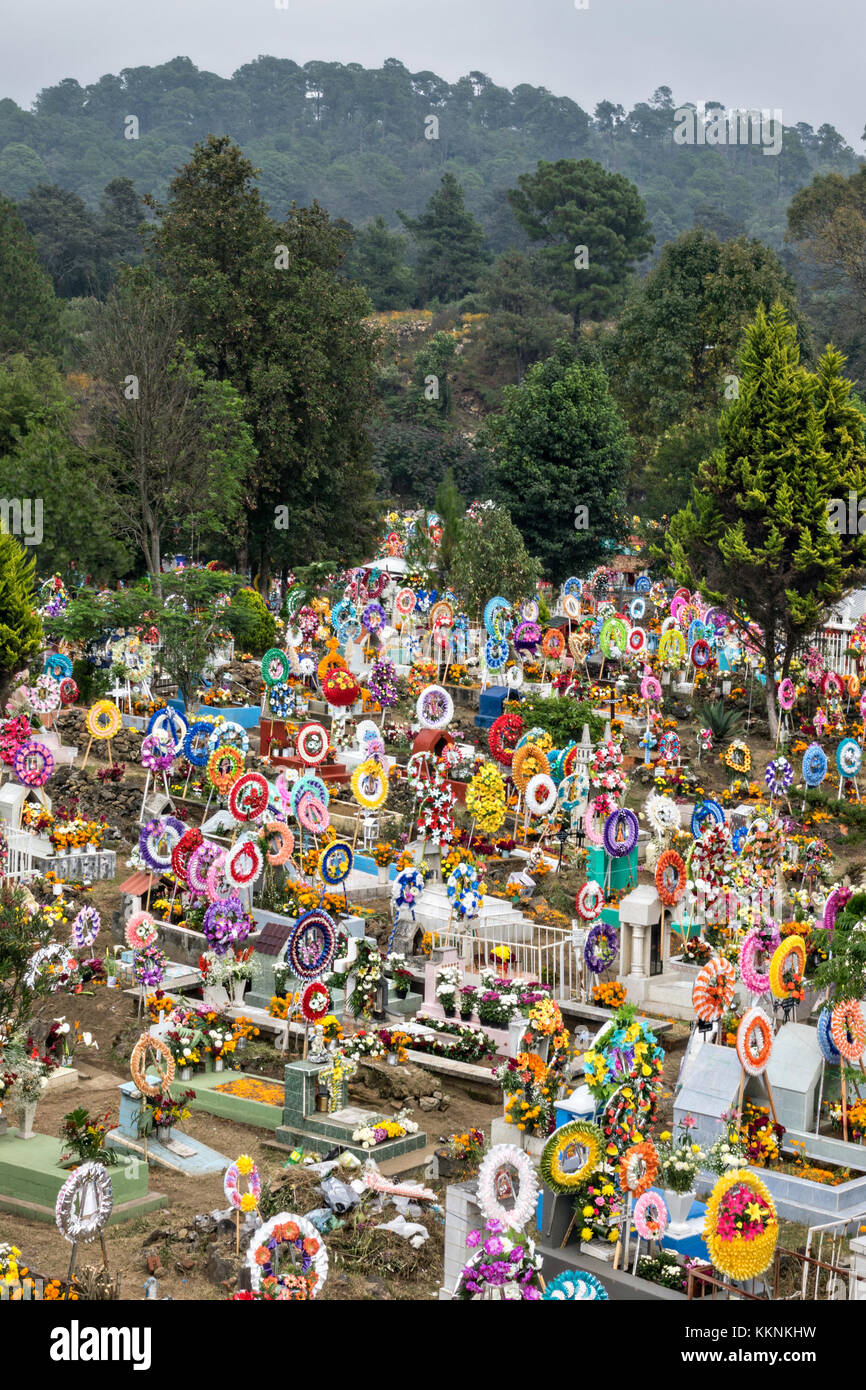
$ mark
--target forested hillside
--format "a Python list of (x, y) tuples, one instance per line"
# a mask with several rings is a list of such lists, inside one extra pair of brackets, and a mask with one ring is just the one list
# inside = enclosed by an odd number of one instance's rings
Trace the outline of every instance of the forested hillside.
[[(199, 69), (189, 58), (179, 57), (158, 67), (127, 68), (84, 87), (71, 77), (41, 91), (31, 112), (0, 100), (0, 192), (18, 201), (36, 184), (55, 183), (78, 194), (94, 210), (112, 179), (131, 178), (138, 192), (164, 198), (174, 169), (185, 162), (194, 143), (211, 133), (231, 135), (261, 172), (261, 192), (275, 215), (283, 216), (291, 203), (321, 202), (332, 215), (362, 226), (380, 214), (394, 227), (399, 209), (419, 213), (449, 168), (464, 186), (468, 208), (479, 217), (492, 252), (522, 243), (504, 194), (538, 159), (591, 158), (634, 181), (643, 196), (658, 248), (698, 220), (724, 238), (745, 233), (778, 248), (782, 244), (786, 206), (794, 192), (819, 171), (854, 172), (857, 156), (831, 125), (786, 127), (781, 156), (769, 159), (758, 147), (688, 148), (672, 144), (673, 110), (693, 96), (661, 87), (630, 111), (604, 100), (590, 114), (576, 101), (522, 83), (511, 92), (476, 71), (451, 84), (431, 72), (413, 73), (391, 58), (378, 70), (343, 64), (260, 57), (227, 79)], [(136, 117), (138, 138), (130, 139), (130, 117)]]

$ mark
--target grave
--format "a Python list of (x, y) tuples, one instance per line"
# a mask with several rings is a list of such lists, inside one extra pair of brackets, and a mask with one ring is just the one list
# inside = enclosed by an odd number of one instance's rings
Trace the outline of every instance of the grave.
[[(285, 963), (286, 949), (297, 919), (263, 910), (253, 908), (252, 915), (258, 929), (258, 934), (254, 943), (253, 958), (255, 972), (245, 1000), (254, 1007), (267, 1008), (273, 995), (288, 990), (295, 977), (288, 976), (282, 991), (277, 989), (275, 973)], [(337, 918), (338, 926), (344, 930), (350, 938), (363, 938), (365, 929), (363, 919), (353, 916)], [(294, 988), (302, 987), (303, 982), (294, 981)], [(334, 991), (335, 998), (341, 998), (341, 991)], [(333, 998), (332, 1006), (337, 1007)]]
[(282, 1124), (276, 1129), (275, 1140), (288, 1148), (302, 1147), (308, 1149), (326, 1151), (335, 1146), (351, 1151), (361, 1158), (373, 1156), (378, 1164), (425, 1149), (428, 1137), (421, 1131), (381, 1143), (369, 1150), (352, 1139), (353, 1131), (372, 1120), (375, 1112), (348, 1105), (348, 1080), (344, 1077), (340, 1083), (337, 1110), (326, 1112), (316, 1110), (316, 1092), (326, 1084), (320, 1081), (320, 1074), (331, 1067), (333, 1060), (330, 1056), (322, 1061), (298, 1061), (287, 1064), (285, 1070), (285, 1100)]
[[(145, 1100), (131, 1080), (120, 1085), (121, 1098), (118, 1126), (107, 1134), (106, 1142), (109, 1147), (129, 1152), (170, 1170), (192, 1176), (224, 1172), (230, 1163), (230, 1159), (185, 1133), (164, 1143), (152, 1133), (145, 1139), (140, 1133), (140, 1119)], [(160, 1078), (148, 1076), (148, 1081), (154, 1085)]]
[(32, 855), (32, 867), (42, 874), (53, 871), (68, 882), (76, 882), (110, 880), (116, 876), (116, 851), (101, 848), (94, 852), (79, 852), (68, 854)]
[(611, 857), (602, 846), (589, 845), (588, 856), (587, 878), (596, 880), (605, 890), (618, 891), (637, 884), (638, 849), (637, 845), (626, 855)]
[[(822, 1059), (816, 1029), (802, 1023), (791, 1022), (782, 1026), (776, 1034), (766, 1072), (771, 1088), (779, 1122), (787, 1129), (800, 1131), (813, 1129), (818, 1089), (821, 1081)], [(749, 1077), (745, 1090), (745, 1097), (764, 1107), (768, 1104), (765, 1087), (760, 1077)]]
[(475, 726), (482, 729), (489, 729), (495, 721), (503, 712), (503, 702), (512, 696), (512, 692), (505, 686), (492, 685), (480, 692), (479, 701), (479, 712), (475, 716), (473, 721)]
[(175, 1079), (170, 1089), (175, 1099), (191, 1088), (196, 1091), (196, 1099), (189, 1103), (192, 1110), (202, 1110), (230, 1121), (252, 1125), (259, 1128), (275, 1131), (282, 1123), (283, 1103), (272, 1103), (237, 1094), (219, 1088), (242, 1082), (272, 1086), (282, 1094), (284, 1089), (281, 1084), (268, 1078), (240, 1072), (209, 1072), (195, 1074), (191, 1082)]
[[(64, 1148), (61, 1139), (37, 1133), (29, 1140), (20, 1139), (14, 1130), (0, 1136), (0, 1210), (33, 1220), (54, 1224), (57, 1195), (77, 1163), (68, 1161), (61, 1167)], [(116, 1224), (168, 1205), (168, 1197), (148, 1190), (148, 1165), (133, 1159), (109, 1169), (115, 1201), (109, 1224)]]
[(693, 1132), (695, 1143), (711, 1145), (725, 1127), (721, 1116), (736, 1106), (739, 1090), (741, 1068), (735, 1049), (711, 1043), (698, 1043), (693, 1034), (688, 1053), (683, 1062), (678, 1091), (674, 1104), (674, 1123), (676, 1127), (687, 1114), (698, 1120)]

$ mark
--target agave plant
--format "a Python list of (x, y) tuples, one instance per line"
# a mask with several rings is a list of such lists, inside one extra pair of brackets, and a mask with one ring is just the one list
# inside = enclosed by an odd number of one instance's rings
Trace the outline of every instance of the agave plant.
[(730, 738), (738, 732), (742, 723), (742, 712), (736, 710), (725, 705), (724, 701), (717, 700), (711, 703), (701, 706), (698, 712), (700, 717), (711, 730), (716, 742)]

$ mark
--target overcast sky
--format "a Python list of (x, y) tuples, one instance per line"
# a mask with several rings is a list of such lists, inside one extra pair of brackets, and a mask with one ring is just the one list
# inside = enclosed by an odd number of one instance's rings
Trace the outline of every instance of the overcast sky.
[(38, 90), (68, 76), (86, 82), (126, 67), (155, 64), (183, 54), (200, 66), (226, 76), (261, 53), (289, 57), (300, 63), (315, 59), (379, 66), (386, 57), (398, 58), (413, 70), (430, 69), (450, 80), (480, 69), (503, 86), (528, 82), (574, 98), (590, 113), (598, 100), (606, 97), (629, 107), (666, 83), (679, 101), (710, 99), (745, 108), (780, 108), (784, 124), (832, 122), (860, 154), (866, 109), (862, 71), (866, 18), (863, 0), (649, 0), (588, 0), (589, 9), (577, 10), (575, 0), (288, 0), (288, 9), (277, 9), (275, 0), (67, 0), (0, 0), (0, 94), (28, 107)]

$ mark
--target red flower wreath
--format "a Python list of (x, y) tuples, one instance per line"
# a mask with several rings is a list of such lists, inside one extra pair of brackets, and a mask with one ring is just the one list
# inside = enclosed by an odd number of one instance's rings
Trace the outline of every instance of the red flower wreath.
[(524, 727), (523, 719), (518, 715), (510, 712), (501, 715), (494, 721), (489, 731), (488, 738), (490, 751), (498, 762), (507, 767), (511, 767), (514, 751), (514, 746)]
[(300, 1008), (303, 1019), (308, 1023), (314, 1024), (319, 1023), (328, 1011), (330, 1004), (330, 993), (326, 985), (320, 981), (312, 981), (304, 990), (301, 999)]

